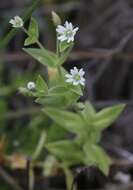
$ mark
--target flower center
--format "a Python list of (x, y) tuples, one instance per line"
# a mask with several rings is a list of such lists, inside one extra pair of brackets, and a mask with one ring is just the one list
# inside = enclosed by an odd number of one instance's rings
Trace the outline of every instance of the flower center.
[(20, 21), (18, 20), (15, 21), (17, 26), (21, 25), (20, 24)]
[(71, 30), (67, 30), (65, 34), (67, 37), (71, 37), (73, 35), (73, 31)]
[(81, 78), (79, 74), (75, 74), (74, 79), (77, 81), (79, 81)]

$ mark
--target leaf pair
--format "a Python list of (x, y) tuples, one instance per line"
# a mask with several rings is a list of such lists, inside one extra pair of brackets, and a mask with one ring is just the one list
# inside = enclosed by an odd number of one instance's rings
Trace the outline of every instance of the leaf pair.
[(109, 167), (111, 163), (111, 160), (104, 151), (103, 149), (96, 145), (87, 143), (83, 146), (83, 150), (85, 155), (84, 159), (84, 163), (87, 165), (94, 165), (98, 167), (105, 175), (107, 175), (109, 171)]
[(28, 36), (25, 40), (24, 45), (26, 46), (31, 45), (37, 42), (37, 41), (39, 37), (39, 35), (38, 24), (34, 18), (31, 18), (30, 24), (28, 30), (28, 34), (27, 32)]
[[(61, 108), (64, 108), (72, 106), (75, 102), (76, 104), (77, 99), (79, 99), (79, 98), (82, 94), (82, 92), (80, 86), (75, 86), (77, 87), (72, 88), (72, 86), (67, 85), (63, 83), (61, 85), (51, 86), (53, 87), (49, 88), (47, 94), (44, 94), (44, 96), (37, 96), (37, 98), (36, 102), (46, 106), (49, 107), (49, 106), (52, 107), (57, 107), (57, 106)], [(39, 95), (38, 92), (37, 95)]]
[(70, 165), (76, 164), (83, 163), (83, 158), (82, 151), (81, 151), (79, 146), (73, 141), (67, 140), (61, 140), (63, 141), (59, 141), (52, 143), (50, 143), (46, 144), (46, 147), (49, 151), (51, 153), (62, 162), (64, 162), (62, 163), (68, 166), (72, 166)]
[(108, 174), (110, 163), (111, 165), (111, 160), (104, 151), (104, 150), (97, 145), (93, 144), (85, 143), (83, 146), (83, 150), (77, 143), (76, 145), (75, 141), (66, 140), (62, 140), (62, 141), (53, 142), (51, 143), (47, 143), (45, 146), (52, 155), (53, 155), (64, 164), (68, 166), (70, 166), (81, 163), (87, 165), (93, 165), (97, 166), (106, 176)]
[(124, 108), (124, 105), (122, 104), (103, 109), (103, 110), (97, 113), (95, 111), (91, 104), (87, 102), (85, 105), (85, 108), (81, 111), (77, 113), (71, 112), (72, 111), (59, 110), (55, 108), (47, 108), (43, 109), (43, 113), (44, 112), (53, 120), (59, 125), (64, 128), (68, 130), (70, 132), (77, 134), (78, 136), (82, 136), (83, 134), (83, 139), (86, 140), (85, 137), (88, 138), (90, 137), (89, 141), (92, 140), (92, 142), (96, 142), (99, 139), (101, 131), (107, 127), (117, 118)]

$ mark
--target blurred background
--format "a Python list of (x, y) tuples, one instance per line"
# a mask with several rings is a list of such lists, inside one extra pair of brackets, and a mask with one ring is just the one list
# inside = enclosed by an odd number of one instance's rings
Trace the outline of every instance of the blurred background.
[[(23, 96), (19, 93), (18, 88), (25, 85), (28, 81), (32, 81), (40, 72), (45, 78), (45, 68), (29, 56), (22, 51), (25, 35), (22, 31), (11, 30), (11, 26), (9, 24), (9, 20), (16, 15), (22, 15), (27, 19), (26, 24), (28, 24), (31, 13), (38, 21), (40, 29), (40, 40), (49, 50), (55, 50), (55, 30), (51, 18), (51, 12), (53, 10), (59, 14), (63, 21), (67, 20), (72, 22), (74, 25), (79, 27), (79, 31), (76, 37), (74, 49), (64, 67), (68, 70), (72, 68), (76, 65), (79, 68), (83, 67), (86, 72), (86, 85), (84, 95), (81, 99), (84, 101), (88, 99), (93, 103), (97, 110), (107, 106), (122, 102), (127, 104), (125, 111), (113, 126), (104, 131), (101, 144), (108, 152), (112, 156), (116, 158), (116, 167), (127, 173), (131, 178), (133, 175), (133, 106), (133, 30), (133, 0), (128, 0), (52, 0), (1, 0), (0, 5), (0, 67), (0, 164), (4, 164), (4, 154), (9, 155), (11, 159), (16, 159), (21, 166), (22, 162), (18, 155), (23, 154), (30, 155), (38, 141), (41, 130), (45, 127), (44, 122), (45, 118), (40, 113), (38, 108), (31, 99)], [(8, 189), (4, 178), (0, 183), (0, 189)], [(106, 180), (100, 177), (101, 183), (97, 181), (97, 188)], [(3, 179), (3, 170), (0, 169), (0, 176)]]

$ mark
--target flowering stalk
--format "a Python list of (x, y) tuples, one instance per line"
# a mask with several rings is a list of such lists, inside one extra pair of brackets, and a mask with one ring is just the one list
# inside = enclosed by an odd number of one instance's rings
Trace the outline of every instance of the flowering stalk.
[[(60, 57), (59, 45), (59, 41), (57, 36), (56, 43), (56, 53), (58, 57), (59, 59)], [(61, 68), (61, 66), (59, 64), (57, 68), (58, 70), (59, 76), (60, 76), (62, 80), (63, 78)]]
[[(70, 190), (73, 176), (72, 175), (70, 168), (75, 165), (81, 164), (88, 165), (94, 165), (98, 166), (101, 171), (106, 175), (108, 174), (111, 161), (109, 157), (99, 145), (99, 137), (101, 136), (101, 132), (113, 122), (119, 115), (125, 106), (122, 104), (106, 108), (97, 113), (95, 109), (88, 101), (84, 102), (82, 106), (79, 106), (79, 98), (83, 95), (83, 91), (85, 84), (85, 73), (82, 67), (80, 70), (76, 67), (70, 70), (70, 74), (66, 71), (62, 72), (62, 65), (66, 60), (69, 55), (72, 48), (74, 44), (74, 40), (78, 27), (75, 28), (72, 24), (67, 21), (62, 25), (57, 15), (53, 14), (54, 20), (54, 24), (57, 26), (56, 30), (57, 34), (56, 49), (56, 53), (50, 51), (44, 48), (42, 44), (38, 41), (39, 37), (38, 24), (32, 17), (27, 31), (24, 27), (22, 20), (18, 18), (15, 18), (9, 22), (15, 27), (22, 28), (24, 32), (28, 35), (24, 43), (25, 46), (31, 45), (37, 43), (40, 48), (24, 48), (25, 53), (26, 52), (38, 61), (50, 69), (57, 69), (61, 80), (53, 80), (49, 77), (49, 85), (39, 74), (35, 83), (31, 81), (27, 84), (27, 88), (21, 88), (21, 92), (30, 96), (34, 97), (36, 103), (42, 104), (42, 112), (49, 118), (51, 118), (51, 126), (49, 127), (52, 131), (52, 135), (57, 126), (58, 130), (60, 130), (62, 126), (63, 134), (65, 129), (65, 135), (60, 138), (56, 132), (54, 137), (55, 141), (49, 137), (44, 144), (45, 139), (45, 134), (41, 139), (38, 144), (37, 148), (34, 155), (34, 159), (38, 158), (41, 152), (44, 145), (45, 149), (58, 161), (61, 168), (63, 169), (66, 176), (67, 189)], [(75, 134), (73, 139), (66, 139), (66, 132), (70, 133)], [(74, 106), (77, 110), (72, 111)]]

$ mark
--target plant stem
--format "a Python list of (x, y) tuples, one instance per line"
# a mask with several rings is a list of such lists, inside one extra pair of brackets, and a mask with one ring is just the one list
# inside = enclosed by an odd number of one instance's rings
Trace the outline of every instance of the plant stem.
[[(59, 59), (60, 57), (59, 44), (58, 36), (55, 38), (57, 39), (56, 42), (56, 53)], [(62, 80), (63, 78), (61, 68), (61, 66), (59, 64), (57, 68), (58, 70), (59, 76), (60, 76)]]
[(68, 167), (64, 166), (63, 165), (63, 169), (65, 174), (66, 180), (66, 184), (67, 190), (71, 190), (73, 186), (73, 190), (76, 190), (74, 183), (73, 185), (74, 177), (71, 171)]
[(40, 136), (40, 138), (34, 153), (33, 152), (33, 157), (32, 155), (33, 160), (36, 160), (42, 151), (44, 147), (44, 145), (46, 138), (46, 132), (44, 131), (43, 130)]
[(31, 159), (32, 158), (27, 158), (27, 176), (26, 189), (29, 190), (33, 190), (34, 188), (34, 173), (32, 164)]

